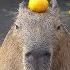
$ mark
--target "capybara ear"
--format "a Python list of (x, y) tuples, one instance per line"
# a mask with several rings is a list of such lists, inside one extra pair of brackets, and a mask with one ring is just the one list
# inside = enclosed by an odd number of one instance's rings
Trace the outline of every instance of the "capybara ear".
[(52, 0), (51, 1), (50, 0), (51, 6), (53, 10), (57, 8), (58, 6), (57, 0)]
[(17, 2), (22, 4), (19, 4), (20, 5), (18, 6), (22, 8), (27, 7), (29, 0), (16, 0), (19, 1)]

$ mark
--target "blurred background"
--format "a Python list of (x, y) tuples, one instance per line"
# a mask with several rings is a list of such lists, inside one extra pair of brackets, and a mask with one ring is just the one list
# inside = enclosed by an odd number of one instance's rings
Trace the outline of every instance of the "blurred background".
[[(18, 10), (19, 2), (16, 0), (0, 0), (0, 45), (2, 43), (11, 26), (13, 23), (16, 16), (17, 8)], [(65, 24), (68, 29), (69, 32), (70, 30), (70, 0), (57, 0), (58, 2), (58, 3), (60, 10), (60, 14), (61, 16), (60, 17), (61, 21)], [(20, 1), (22, 0), (18, 0)]]
[(0, 0), (0, 45), (2, 43), (6, 35), (14, 21), (18, 7), (18, 3), (17, 0)]

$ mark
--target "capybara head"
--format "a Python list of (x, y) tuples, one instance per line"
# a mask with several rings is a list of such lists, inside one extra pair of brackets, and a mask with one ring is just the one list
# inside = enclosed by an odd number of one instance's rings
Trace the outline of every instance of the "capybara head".
[[(68, 52), (69, 52), (69, 47), (68, 47), (68, 36), (67, 36), (68, 34), (67, 34), (66, 30), (61, 22), (59, 17), (59, 11), (58, 8), (56, 7), (56, 2), (55, 1), (57, 0), (52, 0), (52, 6), (48, 8), (49, 9), (42, 13), (33, 12), (31, 11), (26, 7), (26, 5), (24, 5), (24, 2), (21, 3), (19, 7), (19, 12), (15, 23), (10, 31), (3, 44), (5, 44), (4, 46), (8, 45), (5, 42), (9, 43), (9, 44), (12, 43), (10, 46), (12, 46), (11, 48), (13, 48), (13, 47), (20, 47), (20, 49), (22, 49), (22, 50), (20, 50), (20, 53), (19, 51), (18, 48), (16, 48), (14, 50), (17, 51), (17, 53), (15, 51), (14, 56), (11, 56), (11, 57), (14, 57), (14, 58), (16, 61), (12, 61), (13, 60), (13, 58), (11, 60), (12, 63), (10, 63), (10, 61), (9, 62), (10, 64), (9, 65), (10, 65), (10, 67), (12, 67), (12, 70), (69, 70), (70, 69), (69, 67), (70, 67), (69, 62), (68, 61), (70, 61), (69, 59), (70, 58), (70, 56), (68, 56)], [(23, 56), (21, 58), (17, 56), (15, 57), (16, 54), (18, 54), (18, 52), (19, 52), (19, 54), (22, 54), (20, 56)], [(14, 51), (11, 51), (11, 53), (14, 52)], [(14, 66), (11, 66), (11, 64), (14, 65)], [(9, 41), (13, 41), (9, 43)], [(9, 40), (6, 39), (10, 38)], [(13, 43), (15, 44), (12, 46)], [(13, 62), (16, 62), (13, 64)], [(12, 34), (12, 36), (10, 36)], [(12, 40), (10, 40), (10, 39), (12, 39)], [(20, 63), (20, 61), (22, 62)], [(16, 67), (14, 67), (15, 65)], [(11, 70), (10, 68), (9, 70)], [(16, 43), (16, 42), (18, 42)], [(8, 58), (8, 59), (10, 59)], [(68, 60), (66, 61), (66, 60)], [(21, 66), (19, 67), (19, 66)], [(55, 3), (54, 2), (55, 2)], [(50, 5), (49, 5), (50, 6)], [(12, 33), (11, 32), (12, 32)], [(8, 36), (9, 36), (9, 37)], [(12, 38), (13, 38), (13, 39)], [(9, 47), (10, 48), (10, 47)], [(8, 49), (9, 50), (9, 49)], [(11, 50), (11, 49), (10, 49)], [(10, 54), (9, 54), (10, 55)], [(67, 54), (67, 55), (66, 54)], [(19, 58), (20, 58), (20, 59)], [(18, 60), (17, 59), (18, 59)], [(67, 63), (68, 62), (68, 63)], [(67, 63), (67, 64), (66, 64)], [(17, 66), (16, 65), (17, 65)], [(5, 69), (4, 69), (5, 70)], [(8, 69), (7, 69), (8, 70)]]

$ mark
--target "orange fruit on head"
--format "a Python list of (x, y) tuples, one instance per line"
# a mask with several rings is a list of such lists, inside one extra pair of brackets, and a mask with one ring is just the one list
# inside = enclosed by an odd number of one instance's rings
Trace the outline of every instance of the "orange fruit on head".
[(35, 12), (43, 12), (47, 10), (49, 5), (48, 0), (29, 0), (28, 7), (29, 9)]

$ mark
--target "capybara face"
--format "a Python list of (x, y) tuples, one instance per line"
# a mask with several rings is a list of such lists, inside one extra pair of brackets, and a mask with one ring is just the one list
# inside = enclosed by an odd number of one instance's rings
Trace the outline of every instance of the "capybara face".
[[(53, 8), (49, 7), (48, 10), (43, 13), (39, 13), (30, 11), (27, 7), (24, 7), (24, 3), (20, 3), (22, 4), (19, 7), (19, 12), (17, 16), (17, 18), (14, 24), (7, 35), (4, 41), (0, 51), (0, 70), (69, 70), (70, 68), (70, 64), (69, 66), (70, 60), (70, 55), (68, 55), (70, 47), (69, 49), (69, 47), (68, 34), (66, 30), (60, 20), (59, 15), (58, 8), (53, 9)], [(54, 7), (54, 5), (52, 6)]]
[[(59, 57), (60, 45), (60, 41), (64, 39), (62, 38), (66, 35), (63, 35), (65, 32), (61, 23), (59, 17), (57, 10), (53, 10), (49, 9), (44, 13), (40, 13), (32, 12), (28, 9), (24, 7), (20, 7), (22, 8), (19, 8), (19, 13), (17, 17), (17, 19), (15, 23), (16, 25), (16, 29), (18, 34), (16, 35), (19, 35), (21, 40), (23, 44), (22, 46), (23, 48), (23, 58), (24, 70), (50, 70), (54, 65), (55, 63), (55, 66), (53, 70), (57, 70), (57, 69), (59, 70), (59, 68), (56, 67), (59, 67), (61, 65), (60, 58), (57, 57), (57, 54)], [(56, 60), (56, 58), (58, 59), (60, 60)], [(55, 55), (55, 59), (54, 57)], [(53, 65), (52, 64), (53, 62)]]

